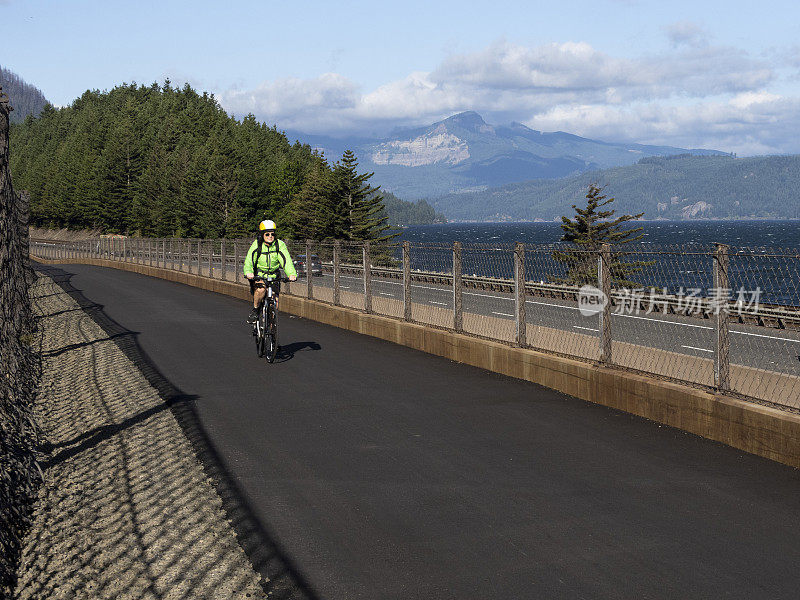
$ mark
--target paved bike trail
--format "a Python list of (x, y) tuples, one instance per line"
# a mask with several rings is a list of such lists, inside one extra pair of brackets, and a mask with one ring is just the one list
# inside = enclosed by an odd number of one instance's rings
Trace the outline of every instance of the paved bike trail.
[(274, 365), (258, 358), (248, 328), (242, 324), (249, 308), (244, 302), (186, 286), (113, 269), (69, 264), (70, 283), (122, 326), (136, 333), (139, 346), (162, 374), (185, 395), (195, 397), (195, 408), (210, 443), (249, 503), (261, 526), (274, 537), (312, 597), (360, 599), (427, 598), (469, 599), (558, 598), (796, 598), (800, 583), (800, 472), (630, 415), (579, 401), (544, 388), (303, 319), (280, 315), (279, 336), (284, 350)]

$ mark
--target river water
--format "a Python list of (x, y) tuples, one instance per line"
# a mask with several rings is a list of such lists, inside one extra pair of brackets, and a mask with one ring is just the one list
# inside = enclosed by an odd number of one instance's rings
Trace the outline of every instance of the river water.
[[(712, 246), (715, 242), (729, 244), (737, 247), (800, 248), (800, 221), (701, 221), (697, 222), (675, 221), (653, 221), (626, 224), (626, 227), (643, 227), (641, 242), (656, 245), (703, 245)], [(415, 242), (445, 242), (460, 241), (466, 243), (507, 243), (522, 242), (528, 244), (550, 244), (558, 242), (563, 232), (558, 222), (540, 223), (457, 223), (437, 225), (410, 226), (402, 231), (400, 239)]]
[[(628, 278), (642, 287), (666, 288), (669, 293), (682, 294), (694, 289), (698, 295), (709, 296), (714, 287), (714, 261), (710, 254), (715, 242), (731, 245), (729, 284), (733, 298), (740, 290), (747, 293), (745, 300), (800, 306), (800, 221), (733, 221), (677, 222), (658, 221), (629, 224), (643, 229), (642, 244), (627, 246), (633, 253), (624, 260), (640, 260), (643, 264)], [(536, 246), (558, 243), (563, 232), (558, 223), (463, 223), (409, 227), (403, 230), (398, 241), (422, 242), (448, 245), (456, 240), (466, 244), (497, 244), (498, 250), (464, 250), (464, 273), (490, 277), (513, 278), (513, 258), (508, 248), (515, 242), (526, 243), (526, 279), (536, 281), (551, 281), (566, 274), (566, 265), (554, 259), (552, 250), (541, 248), (537, 251)], [(439, 249), (412, 251), (412, 269), (446, 272), (452, 268), (452, 253), (443, 246)]]

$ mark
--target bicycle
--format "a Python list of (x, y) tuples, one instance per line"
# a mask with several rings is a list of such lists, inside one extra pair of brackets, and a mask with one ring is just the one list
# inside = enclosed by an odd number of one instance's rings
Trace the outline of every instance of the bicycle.
[(257, 285), (266, 285), (266, 295), (259, 308), (258, 317), (253, 326), (253, 335), (255, 339), (258, 356), (266, 358), (269, 363), (273, 363), (276, 357), (278, 348), (277, 337), (277, 319), (275, 283), (288, 282), (289, 278), (275, 277), (257, 277), (252, 280)]

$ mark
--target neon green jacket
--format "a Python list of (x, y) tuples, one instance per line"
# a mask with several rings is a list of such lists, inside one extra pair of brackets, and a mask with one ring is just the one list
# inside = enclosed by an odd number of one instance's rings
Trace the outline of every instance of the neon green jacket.
[(261, 253), (257, 260), (257, 270), (254, 269), (254, 262), (258, 253), (258, 240), (255, 240), (250, 247), (245, 258), (243, 270), (244, 274), (252, 273), (257, 276), (276, 273), (281, 268), (284, 270), (287, 276), (296, 276), (297, 273), (287, 247), (285, 243), (281, 240), (277, 240), (270, 244), (262, 243)]

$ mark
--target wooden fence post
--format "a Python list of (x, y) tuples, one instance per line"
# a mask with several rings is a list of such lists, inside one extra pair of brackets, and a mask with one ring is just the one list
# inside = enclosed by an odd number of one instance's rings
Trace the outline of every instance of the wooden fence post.
[(305, 262), (307, 290), (307, 299), (313, 299), (313, 278), (311, 254), (312, 244), (311, 239), (306, 239), (305, 246)]
[(404, 241), (402, 245), (402, 257), (403, 279), (403, 297), (404, 319), (406, 321), (412, 321), (412, 313), (411, 282), (411, 278), (410, 257), (411, 245), (409, 241)]
[(463, 316), (462, 293), (463, 288), (462, 283), (462, 274), (463, 270), (462, 263), (462, 243), (457, 241), (453, 243), (453, 300), (454, 322), (454, 330), (458, 332), (463, 331)]
[(728, 310), (728, 297), (730, 289), (729, 276), (729, 245), (717, 243), (714, 255), (714, 290), (716, 306), (715, 307), (715, 386), (720, 390), (725, 391), (730, 390), (730, 343)]
[(363, 244), (363, 273), (364, 295), (364, 308), (365, 312), (370, 313), (372, 312), (371, 272), (370, 242), (366, 240)]
[(527, 345), (525, 294), (525, 249), (523, 243), (516, 243), (514, 253), (515, 304), (516, 336), (516, 342), (521, 348)]
[(610, 266), (612, 257), (610, 244), (604, 242), (598, 258), (598, 271), (599, 287), (602, 293), (603, 302), (603, 309), (599, 314), (600, 346), (600, 362), (606, 364), (611, 364), (613, 360), (612, 351), (611, 306), (611, 289)]
[(340, 305), (340, 266), (341, 244), (340, 239), (334, 240), (333, 259), (333, 272), (334, 280), (333, 301), (336, 306)]

